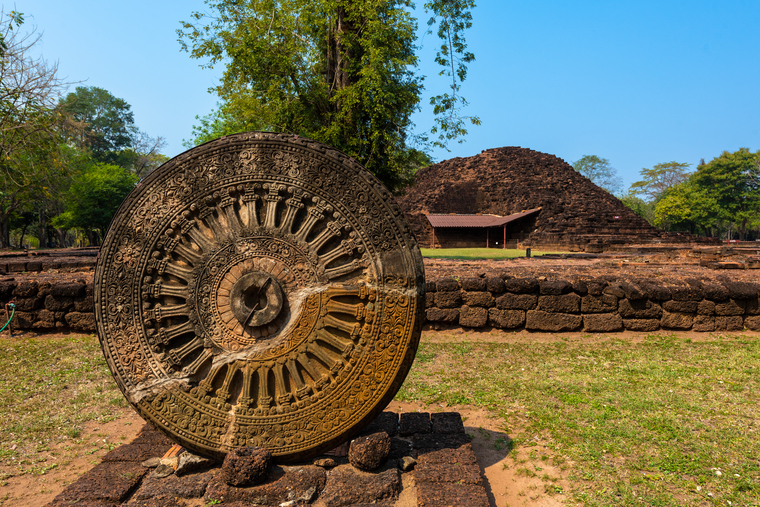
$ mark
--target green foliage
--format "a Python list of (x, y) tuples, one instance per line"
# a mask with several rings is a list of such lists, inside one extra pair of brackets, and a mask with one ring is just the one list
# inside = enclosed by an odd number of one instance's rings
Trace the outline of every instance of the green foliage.
[(66, 228), (80, 228), (86, 230), (98, 230), (103, 236), (110, 222), (124, 199), (135, 186), (138, 180), (137, 176), (120, 166), (101, 163), (95, 163), (76, 176), (73, 181), (66, 200), (66, 212), (57, 217), (54, 223), (57, 227)]
[(760, 168), (760, 151), (753, 153), (747, 148), (742, 148), (734, 153), (724, 152), (707, 164), (699, 166), (693, 177), (694, 184), (705, 191), (717, 204), (716, 217), (734, 225), (742, 240), (760, 215)]
[(643, 168), (640, 173), (643, 179), (632, 184), (629, 192), (635, 195), (643, 194), (648, 197), (650, 202), (656, 202), (669, 189), (686, 181), (689, 176), (688, 168), (690, 164), (671, 161), (672, 162), (656, 164), (652, 169)]
[(654, 225), (654, 204), (643, 200), (630, 190), (629, 193), (621, 197), (620, 198), (621, 202), (633, 211), (637, 215), (645, 220), (652, 225)]
[(617, 170), (610, 166), (609, 160), (593, 155), (586, 155), (572, 164), (574, 169), (586, 177), (596, 185), (613, 194), (621, 193), (622, 188), (622, 181), (617, 174)]
[[(246, 130), (262, 130), (298, 134), (332, 145), (360, 161), (392, 190), (397, 191), (410, 181), (416, 165), (425, 159), (424, 136), (415, 136), (411, 116), (419, 107), (423, 79), (412, 71), (419, 65), (415, 51), (417, 21), (410, 13), (413, 6), (410, 0), (206, 0), (212, 14), (196, 12), (178, 31), (181, 45), (194, 58), (207, 60), (208, 67), (223, 63), (225, 70), (221, 83), (211, 90), (222, 99), (217, 111), (198, 119), (200, 124), (194, 128), (192, 144), (199, 144), (220, 136)], [(448, 42), (439, 54), (439, 61), (452, 70), (455, 87), (466, 75), (466, 63), (474, 59), (465, 49), (463, 31), (471, 25), (468, 9), (474, 5), (471, 0), (454, 2), (430, 2), (427, 6)], [(455, 118), (464, 99), (441, 96), (439, 113)], [(446, 140), (465, 133), (453, 118), (438, 128)], [(423, 149), (413, 148), (420, 142)]]
[(713, 223), (719, 210), (718, 204), (707, 189), (702, 188), (692, 178), (676, 186), (666, 192), (664, 196), (656, 203), (654, 211), (655, 218), (654, 222), (656, 226), (669, 230), (680, 230), (695, 233), (701, 231), (708, 235), (709, 229)]
[(80, 144), (90, 149), (96, 161), (114, 163), (119, 151), (132, 146), (132, 132), (134, 128), (134, 117), (129, 104), (123, 99), (114, 97), (111, 93), (104, 89), (92, 86), (86, 87), (79, 86), (60, 101), (59, 108), (85, 126), (79, 137)]

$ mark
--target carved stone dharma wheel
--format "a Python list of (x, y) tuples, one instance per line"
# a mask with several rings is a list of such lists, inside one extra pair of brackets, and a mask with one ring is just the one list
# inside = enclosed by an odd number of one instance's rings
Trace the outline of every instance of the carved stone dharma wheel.
[(294, 136), (254, 132), (224, 137), (190, 150), (161, 166), (132, 192), (116, 214), (102, 246), (95, 277), (95, 304), (98, 332), (106, 360), (122, 392), (139, 413), (175, 441), (196, 452), (219, 458), (238, 446), (265, 446), (282, 460), (302, 459), (324, 452), (344, 441), (380, 412), (397, 392), (413, 361), (420, 335), (424, 306), (424, 274), (421, 255), (403, 215), (381, 183), (352, 159), (322, 144)]

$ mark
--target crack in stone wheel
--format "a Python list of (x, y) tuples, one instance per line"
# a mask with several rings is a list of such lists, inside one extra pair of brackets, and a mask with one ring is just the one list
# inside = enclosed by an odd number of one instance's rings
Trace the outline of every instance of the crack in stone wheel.
[(353, 160), (325, 145), (295, 136), (255, 132), (224, 137), (188, 151), (163, 165), (138, 185), (118, 210), (104, 241), (96, 271), (95, 297), (98, 332), (106, 360), (122, 392), (140, 414), (178, 443), (194, 451), (219, 458), (238, 446), (264, 446), (282, 460), (305, 459), (338, 445), (372, 419), (393, 398), (411, 366), (419, 339), (424, 309), (424, 273), (420, 252), (401, 212), (380, 182)]

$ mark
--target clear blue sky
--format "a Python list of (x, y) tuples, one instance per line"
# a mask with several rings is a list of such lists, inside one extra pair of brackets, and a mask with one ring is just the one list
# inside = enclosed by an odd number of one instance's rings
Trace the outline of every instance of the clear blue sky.
[[(627, 185), (638, 179), (640, 169), (672, 160), (694, 164), (743, 147), (760, 150), (760, 1), (562, 1), (538, 0), (528, 1), (480, 0), (474, 12), (474, 25), (468, 36), (469, 49), (477, 56), (461, 92), (471, 103), (469, 111), (483, 119), (481, 127), (472, 127), (466, 143), (433, 153), (436, 160), (474, 155), (485, 149), (505, 146), (520, 146), (556, 155), (570, 163), (589, 153), (608, 159)], [(15, 4), (4, 3), (5, 12), (14, 8), (27, 14), (27, 29), (34, 24), (43, 35), (41, 48), (46, 60), (58, 60), (62, 75), (88, 86), (103, 87), (132, 105), (137, 126), (152, 135), (163, 135), (168, 143), (165, 153), (172, 157), (184, 151), (182, 140), (190, 137), (195, 115), (205, 115), (213, 109), (217, 99), (206, 92), (220, 76), (223, 69), (205, 70), (180, 50), (175, 31), (192, 11), (206, 8), (202, 0), (98, 1), (25, 0)], [(427, 75), (427, 96), (445, 87), (432, 60), (437, 41), (434, 33), (423, 38), (421, 73)], [(420, 130), (432, 125), (432, 112), (426, 107), (415, 119)]]

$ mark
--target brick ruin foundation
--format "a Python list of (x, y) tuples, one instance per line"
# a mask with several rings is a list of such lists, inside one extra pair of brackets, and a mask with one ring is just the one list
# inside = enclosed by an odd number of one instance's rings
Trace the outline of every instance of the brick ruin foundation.
[[(522, 245), (578, 251), (600, 252), (613, 245), (655, 242), (689, 242), (698, 240), (687, 234), (667, 233), (654, 228), (612, 195), (597, 186), (558, 157), (519, 147), (505, 147), (483, 151), (478, 155), (466, 158), (454, 158), (422, 169), (418, 172), (416, 184), (398, 202), (422, 247), (429, 247), (432, 241), (433, 231), (425, 214), (490, 214), (505, 216), (541, 207), (539, 215), (514, 223), (509, 232), (509, 238), (519, 241)], [(445, 246), (436, 239), (436, 247)]]
[(484, 278), (477, 277), (464, 279), (444, 278), (427, 282), (426, 313), (427, 322), (435, 328), (442, 325), (456, 325), (468, 328), (486, 328), (554, 332), (573, 331), (596, 332), (678, 330), (698, 332), (760, 330), (760, 284), (734, 281), (710, 282), (692, 280), (681, 285), (668, 285), (644, 280), (634, 282), (607, 276), (584, 280), (541, 280), (537, 278), (513, 278), (505, 276)]

